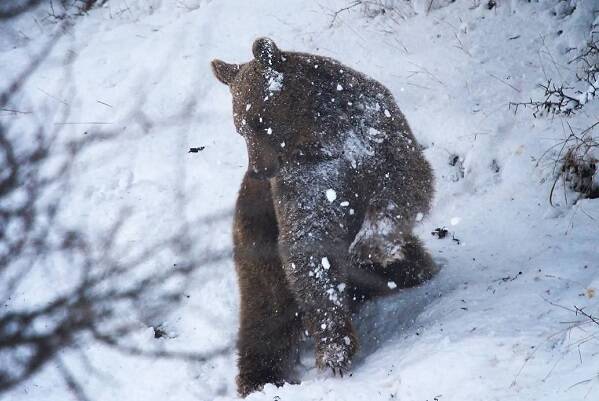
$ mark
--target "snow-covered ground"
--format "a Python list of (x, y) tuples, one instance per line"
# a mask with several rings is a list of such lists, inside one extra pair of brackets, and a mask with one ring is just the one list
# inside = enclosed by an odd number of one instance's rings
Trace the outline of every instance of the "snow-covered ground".
[[(537, 84), (548, 78), (573, 78), (567, 49), (582, 47), (599, 12), (597, 1), (500, 1), (490, 10), (486, 1), (459, 1), (437, 9), (420, 0), (414, 8), (399, 0), (395, 11), (375, 15), (376, 7), (356, 6), (332, 15), (355, 2), (342, 1), (212, 0), (109, 0), (106, 6), (77, 18), (13, 103), (11, 109), (29, 110), (49, 128), (63, 122), (61, 135), (72, 138), (104, 129), (119, 135), (79, 158), (61, 219), (94, 235), (121, 219), (120, 209), (129, 206), (130, 218), (120, 241), (133, 248), (159, 242), (184, 221), (193, 222), (208, 216), (223, 216), (193, 230), (197, 249), (230, 249), (231, 215), (238, 185), (247, 165), (244, 141), (233, 130), (229, 91), (212, 76), (209, 61), (217, 57), (229, 62), (248, 61), (252, 41), (261, 35), (273, 38), (281, 49), (328, 55), (383, 82), (394, 94), (435, 171), (437, 192), (433, 212), (419, 225), (418, 234), (442, 265), (442, 272), (428, 284), (367, 305), (357, 319), (361, 346), (351, 377), (340, 378), (315, 370), (310, 352), (303, 357), (302, 385), (268, 386), (248, 400), (473, 400), (596, 400), (599, 389), (599, 327), (570, 311), (575, 305), (597, 315), (599, 282), (599, 200), (572, 201), (575, 195), (558, 188), (551, 207), (548, 196), (554, 179), (554, 153), (542, 154), (568, 135), (566, 122), (581, 130), (599, 119), (599, 106), (591, 101), (574, 119), (532, 118), (528, 110), (510, 111), (509, 101), (526, 101), (539, 95)], [(235, 349), (204, 362), (131, 357), (92, 342), (82, 345), (87, 361), (66, 349), (60, 356), (92, 400), (235, 400)], [(188, 296), (159, 322), (170, 332), (168, 338), (154, 339), (152, 327), (140, 327), (135, 337), (140, 346), (154, 342), (168, 350), (205, 351), (234, 344), (238, 320), (238, 296), (232, 259), (200, 268), (187, 285)], [(18, 74), (57, 26), (41, 19), (44, 9), (0, 27), (0, 89)], [(73, 394), (52, 362), (34, 376), (1, 396), (1, 400), (70, 400)], [(11, 302), (21, 306), (52, 294), (62, 276), (49, 270), (38, 280), (30, 280)], [(1, 111), (0, 121), (27, 132), (33, 115)], [(440, 240), (430, 232), (445, 226), (450, 233)], [(47, 112), (68, 103), (69, 116)], [(570, 15), (559, 12), (567, 2), (578, 5)], [(206, 146), (199, 153), (187, 153), (190, 147)]]

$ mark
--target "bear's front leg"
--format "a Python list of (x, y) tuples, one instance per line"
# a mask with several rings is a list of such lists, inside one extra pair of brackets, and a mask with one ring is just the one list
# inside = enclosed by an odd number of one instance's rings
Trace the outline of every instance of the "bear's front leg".
[(289, 288), (278, 252), (277, 244), (278, 230), (268, 181), (255, 180), (246, 175), (240, 189), (236, 207), (234, 231), (234, 255), (240, 291), (240, 326), (238, 338), (238, 363), (239, 373), (237, 377), (238, 393), (243, 396), (260, 389), (267, 383), (278, 385), (292, 381), (293, 366), (296, 360), (301, 329), (301, 318), (297, 304)]
[(279, 239), (279, 247), (283, 262), (284, 270), (304, 317), (304, 322), (309, 333), (316, 340), (316, 363), (319, 368), (331, 368), (334, 374), (342, 374), (350, 369), (352, 356), (357, 351), (357, 339), (352, 326), (350, 309), (348, 303), (348, 293), (346, 275), (347, 264), (349, 263), (348, 244), (341, 239), (344, 235), (336, 230), (330, 231), (322, 230), (311, 224), (313, 220), (296, 215), (288, 220), (279, 224), (281, 231)]

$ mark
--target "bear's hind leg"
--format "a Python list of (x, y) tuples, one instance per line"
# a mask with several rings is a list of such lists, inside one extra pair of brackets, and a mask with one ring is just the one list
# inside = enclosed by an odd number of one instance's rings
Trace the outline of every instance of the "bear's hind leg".
[(239, 373), (237, 377), (238, 393), (243, 396), (260, 389), (267, 383), (279, 385), (293, 380), (293, 369), (296, 359), (301, 328), (301, 319), (297, 305), (290, 291), (283, 270), (277, 247), (278, 230), (273, 208), (269, 182), (254, 180), (246, 175), (242, 184), (237, 201), (234, 230), (234, 255), (239, 284), (241, 300), (240, 309), (240, 326), (238, 338), (238, 363)]
[(415, 235), (405, 235), (401, 250), (403, 257), (392, 261), (385, 265), (369, 259), (364, 261), (354, 260), (354, 264), (349, 272), (351, 285), (350, 290), (353, 302), (352, 307), (356, 310), (365, 301), (374, 297), (390, 294), (401, 288), (409, 288), (419, 285), (432, 278), (439, 270), (431, 256)]
[(428, 251), (423, 246), (420, 240), (415, 236), (411, 234), (405, 236), (405, 241), (402, 247), (404, 258), (390, 263), (385, 267), (379, 267), (379, 271), (383, 272), (387, 279), (394, 282), (398, 288), (407, 288), (419, 285), (433, 277), (439, 270)]

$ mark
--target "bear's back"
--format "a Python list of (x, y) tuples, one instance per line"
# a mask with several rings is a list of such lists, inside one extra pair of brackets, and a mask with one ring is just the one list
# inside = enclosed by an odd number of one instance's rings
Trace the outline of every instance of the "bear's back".
[(382, 164), (395, 163), (400, 168), (412, 159), (421, 158), (421, 148), (415, 139), (391, 92), (379, 82), (331, 58), (303, 53), (287, 52), (284, 72), (286, 89), (309, 99), (307, 110), (311, 115), (313, 125), (300, 134), (308, 136), (306, 142), (317, 141), (325, 145), (325, 151), (337, 155), (341, 153), (349, 160), (352, 168), (357, 169), (361, 163), (371, 170), (381, 170)]

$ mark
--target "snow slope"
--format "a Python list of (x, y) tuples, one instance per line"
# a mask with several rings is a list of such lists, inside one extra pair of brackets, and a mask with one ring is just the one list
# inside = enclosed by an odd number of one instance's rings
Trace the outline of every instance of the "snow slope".
[[(417, 231), (442, 265), (442, 272), (426, 285), (368, 305), (357, 320), (361, 346), (351, 377), (339, 378), (315, 370), (309, 350), (303, 358), (302, 385), (267, 386), (248, 400), (520, 400), (594, 400), (599, 388), (599, 326), (563, 323), (585, 319), (557, 305), (598, 313), (599, 304), (593, 290), (599, 288), (598, 200), (566, 201), (562, 190), (554, 198), (558, 206), (550, 207), (548, 197), (553, 178), (552, 152), (541, 160), (543, 153), (566, 135), (562, 119), (533, 119), (526, 110), (515, 114), (507, 107), (510, 101), (525, 101), (540, 94), (535, 86), (546, 77), (562, 78), (570, 74), (566, 49), (583, 45), (599, 8), (595, 1), (579, 1), (572, 15), (553, 15), (563, 2), (504, 1), (490, 11), (485, 2), (461, 1), (428, 11), (423, 1), (413, 10), (402, 2), (397, 12), (364, 15), (360, 6), (332, 15), (352, 3), (343, 1), (205, 1), (109, 0), (108, 5), (79, 18), (28, 83), (14, 106), (33, 110), (41, 117), (60, 99), (72, 107), (63, 134), (74, 137), (101, 121), (120, 133), (117, 139), (85, 155), (78, 168), (63, 219), (94, 233), (118, 220), (120, 207), (131, 206), (132, 216), (125, 239), (134, 247), (157, 241), (185, 221), (218, 214), (224, 217), (196, 230), (198, 245), (221, 249), (230, 248), (230, 215), (247, 160), (243, 141), (233, 130), (228, 90), (212, 77), (208, 62), (215, 57), (234, 63), (249, 60), (252, 40), (261, 35), (273, 38), (281, 49), (312, 52), (332, 57), (383, 82), (392, 91), (435, 169), (437, 193), (433, 210)], [(129, 357), (92, 343), (84, 347), (93, 370), (76, 354), (65, 351), (62, 356), (93, 400), (235, 400), (235, 351), (203, 363)], [(163, 320), (173, 338), (154, 340), (152, 328), (139, 329), (138, 343), (161, 341), (166, 349), (203, 351), (235, 343), (238, 299), (232, 260), (202, 268), (188, 285), (190, 297)], [(1, 66), (0, 87), (4, 87), (42, 43), (54, 26), (25, 16), (4, 29), (0, 46)], [(0, 399), (5, 400), (68, 400), (73, 396), (52, 364)], [(591, 102), (570, 124), (581, 129), (598, 119), (599, 108)], [(40, 278), (13, 302), (27, 302), (27, 295), (54, 291), (54, 285)], [(1, 113), (0, 118), (27, 127), (29, 116)], [(451, 235), (440, 240), (430, 234), (436, 227), (446, 227)], [(186, 153), (193, 146), (206, 146), (201, 153)], [(48, 127), (58, 122), (48, 113)]]

